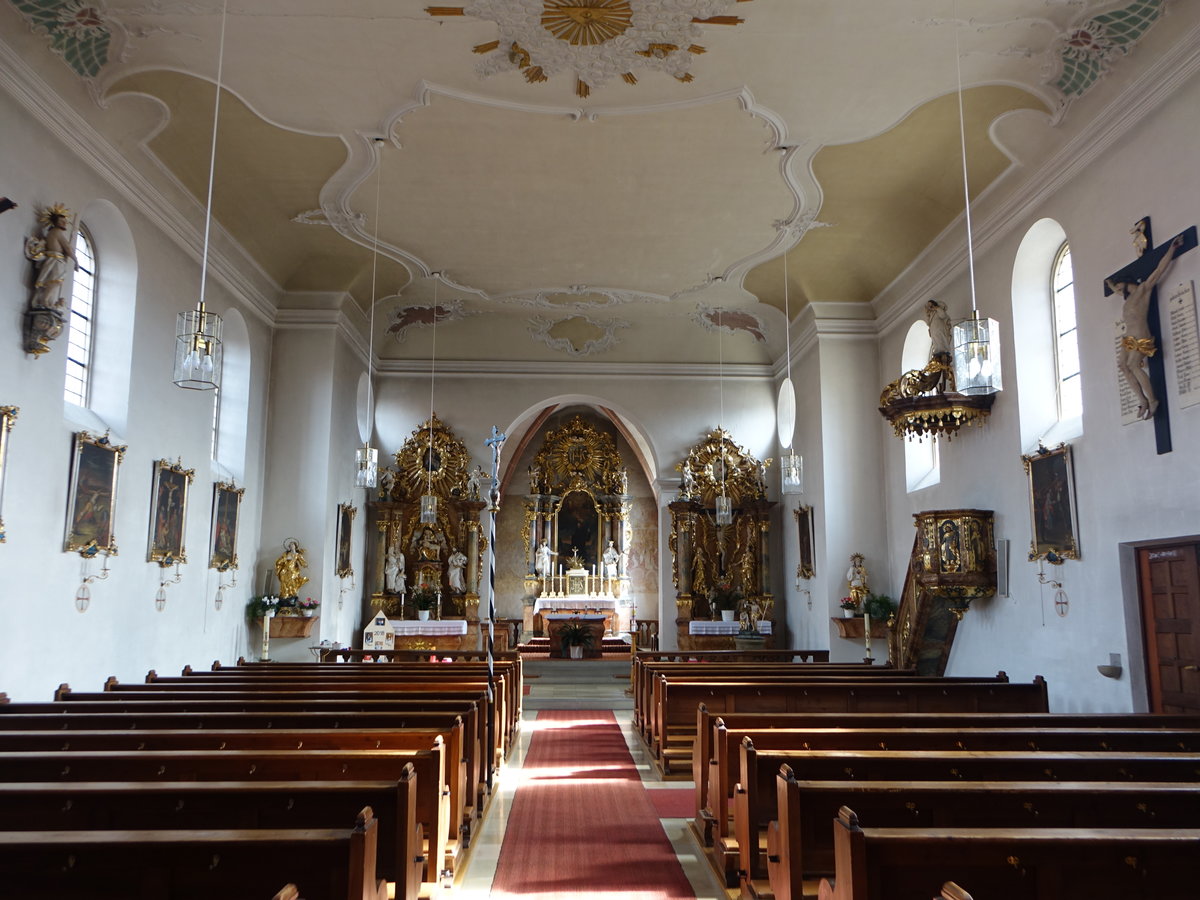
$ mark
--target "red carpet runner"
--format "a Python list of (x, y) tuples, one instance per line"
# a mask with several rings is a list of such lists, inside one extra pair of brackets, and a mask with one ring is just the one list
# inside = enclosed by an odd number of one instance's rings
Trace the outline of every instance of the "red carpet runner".
[(618, 725), (610, 711), (539, 710), (534, 730), (510, 814), (490, 896), (553, 897), (585, 893), (611, 900), (665, 900), (669, 898), (694, 898), (694, 894), (648, 798)]

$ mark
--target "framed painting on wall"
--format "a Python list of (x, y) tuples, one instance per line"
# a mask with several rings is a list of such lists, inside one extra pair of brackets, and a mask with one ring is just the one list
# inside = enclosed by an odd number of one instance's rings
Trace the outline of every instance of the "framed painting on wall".
[(338, 506), (336, 550), (336, 576), (341, 577), (353, 577), (353, 572), (351, 557), (351, 535), (352, 523), (356, 515), (357, 509), (351, 504), (345, 503)]
[(1071, 450), (1069, 445), (1062, 444), (1051, 450), (1040, 448), (1035, 453), (1021, 456), (1029, 482), (1032, 538), (1028, 557), (1030, 561), (1041, 559), (1058, 565), (1065, 559), (1079, 559), (1077, 507), (1075, 494)]
[(223, 572), (238, 568), (237, 539), (240, 516), (240, 504), (246, 488), (236, 488), (232, 482), (216, 482), (213, 487), (212, 523), (210, 537), (210, 557), (208, 567)]
[(11, 406), (0, 406), (0, 543), (4, 543), (6, 539), (6, 534), (3, 517), (3, 508), (6, 462), (8, 446), (8, 434), (11, 429), (19, 411), (19, 407)]
[(75, 435), (73, 464), (68, 494), (65, 551), (90, 556), (100, 553), (115, 555), (117, 551), (114, 533), (115, 507), (119, 470), (127, 446), (111, 444), (108, 434), (98, 437), (86, 432), (79, 432)]
[(184, 537), (189, 486), (194, 477), (194, 469), (184, 469), (179, 462), (172, 464), (165, 460), (157, 460), (154, 464), (154, 475), (152, 493), (152, 509), (149, 540), (148, 561), (164, 564), (182, 563), (187, 562)]
[(798, 537), (799, 559), (797, 570), (798, 577), (804, 579), (811, 579), (815, 577), (814, 526), (814, 515), (812, 506), (800, 506), (793, 512), (797, 523)]

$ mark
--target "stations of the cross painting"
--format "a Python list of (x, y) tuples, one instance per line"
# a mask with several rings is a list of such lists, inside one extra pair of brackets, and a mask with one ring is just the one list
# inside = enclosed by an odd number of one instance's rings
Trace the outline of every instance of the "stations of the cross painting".
[(1197, 247), (1197, 228), (1192, 226), (1158, 247), (1154, 246), (1150, 219), (1148, 215), (1137, 222), (1132, 230), (1139, 255), (1137, 259), (1105, 279), (1104, 296), (1119, 292), (1123, 296), (1122, 321), (1124, 329), (1118, 348), (1118, 364), (1120, 373), (1137, 403), (1136, 418), (1154, 422), (1157, 453), (1161, 455), (1172, 451), (1162, 349), (1163, 344), (1158, 306), (1157, 287), (1176, 257)]

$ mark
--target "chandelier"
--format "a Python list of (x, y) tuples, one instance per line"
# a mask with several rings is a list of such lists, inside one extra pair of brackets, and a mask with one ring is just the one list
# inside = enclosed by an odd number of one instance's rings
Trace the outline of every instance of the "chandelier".
[(195, 390), (219, 390), (222, 372), (221, 316), (207, 311), (205, 304), (212, 212), (212, 201), (223, 69), (223, 62), (228, 0), (224, 0), (222, 8), (212, 134), (211, 141), (199, 297), (196, 309), (178, 313), (177, 321), (173, 382), (181, 388)]

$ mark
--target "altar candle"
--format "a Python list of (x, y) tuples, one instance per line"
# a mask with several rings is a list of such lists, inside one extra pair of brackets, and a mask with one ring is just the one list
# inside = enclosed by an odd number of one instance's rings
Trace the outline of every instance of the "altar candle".
[(871, 657), (871, 621), (869, 613), (864, 613), (864, 620), (865, 644), (866, 657)]

